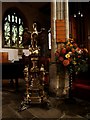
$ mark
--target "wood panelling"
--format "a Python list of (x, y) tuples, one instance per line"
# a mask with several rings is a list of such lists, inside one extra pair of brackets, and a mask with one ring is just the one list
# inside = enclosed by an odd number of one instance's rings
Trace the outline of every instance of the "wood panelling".
[(7, 63), (8, 61), (8, 52), (0, 52), (0, 63)]
[(56, 20), (56, 41), (59, 42), (65, 42), (66, 40), (66, 35), (65, 24), (65, 20)]

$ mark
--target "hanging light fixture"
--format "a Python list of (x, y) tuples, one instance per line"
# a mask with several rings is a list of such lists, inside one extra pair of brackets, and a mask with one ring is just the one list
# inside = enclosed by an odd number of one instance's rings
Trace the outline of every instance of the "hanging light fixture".
[(78, 13), (79, 16), (81, 14), (79, 10)]
[(76, 14), (74, 14), (74, 17), (76, 17)]
[[(75, 5), (75, 9), (76, 13), (74, 13), (74, 18), (79, 16), (82, 17), (83, 17), (82, 8), (80, 3), (76, 3)], [(77, 10), (78, 9), (80, 10)]]
[(83, 17), (83, 14), (81, 12), (81, 17)]

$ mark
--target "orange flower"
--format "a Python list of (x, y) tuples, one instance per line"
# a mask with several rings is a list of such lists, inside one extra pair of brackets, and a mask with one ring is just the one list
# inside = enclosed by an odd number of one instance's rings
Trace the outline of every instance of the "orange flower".
[(55, 55), (57, 56), (55, 56), (56, 62), (57, 62), (61, 64), (64, 64), (62, 65), (66, 67), (69, 66), (69, 68), (71, 67), (69, 65), (71, 64), (72, 65), (76, 68), (75, 69), (76, 73), (78, 71), (79, 73), (80, 69), (84, 69), (82, 67), (82, 63), (84, 67), (85, 62), (86, 63), (88, 59), (88, 50), (85, 48), (79, 48), (78, 46), (73, 39), (70, 38), (70, 39), (65, 42), (65, 44), (63, 43), (64, 44), (60, 46), (60, 49), (58, 49)]
[(75, 51), (75, 49), (73, 47), (72, 50), (73, 54)]
[(70, 63), (70, 61), (68, 60), (64, 60), (63, 63), (64, 66), (68, 66)]
[(73, 47), (72, 43), (71, 45), (70, 43), (70, 47)]

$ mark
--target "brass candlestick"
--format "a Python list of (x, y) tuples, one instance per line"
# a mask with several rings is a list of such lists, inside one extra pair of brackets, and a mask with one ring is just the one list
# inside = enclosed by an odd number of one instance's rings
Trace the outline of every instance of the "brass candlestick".
[(29, 46), (29, 53), (30, 53), (29, 57), (32, 63), (32, 64), (31, 68), (29, 64), (28, 64), (25, 66), (24, 73), (26, 84), (26, 91), (24, 99), (25, 100), (21, 102), (21, 106), (20, 111), (23, 110), (27, 109), (29, 107), (33, 104), (39, 104), (43, 105), (45, 103), (47, 106), (48, 108), (49, 104), (48, 105), (49, 101), (47, 98), (47, 95), (44, 90), (45, 73), (46, 72), (44, 68), (44, 67), (43, 63), (39, 69), (38, 65), (40, 56), (40, 49), (37, 44), (38, 42), (38, 35), (37, 26), (35, 22), (33, 25), (33, 29), (34, 29), (32, 33), (31, 34), (31, 46)]

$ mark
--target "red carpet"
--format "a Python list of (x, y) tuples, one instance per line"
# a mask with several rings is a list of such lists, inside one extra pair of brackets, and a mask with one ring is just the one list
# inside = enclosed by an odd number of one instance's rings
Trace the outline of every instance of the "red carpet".
[(87, 80), (87, 76), (85, 80), (85, 76), (84, 78), (82, 74), (82, 78), (78, 79), (73, 82), (73, 88), (72, 93), (73, 91), (73, 96), (81, 99), (88, 100), (89, 102), (90, 98), (90, 81), (89, 76)]

